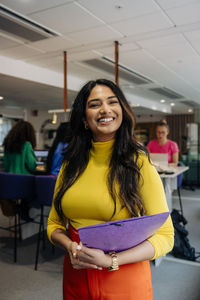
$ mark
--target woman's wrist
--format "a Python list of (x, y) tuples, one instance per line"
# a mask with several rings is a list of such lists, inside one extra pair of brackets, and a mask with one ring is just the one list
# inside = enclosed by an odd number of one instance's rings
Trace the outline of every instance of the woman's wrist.
[(104, 267), (108, 268), (112, 266), (112, 257), (108, 254), (106, 254), (107, 259), (106, 266)]
[(108, 271), (115, 271), (119, 270), (119, 264), (117, 254), (117, 253), (113, 251), (109, 253), (109, 255), (111, 258), (112, 262), (111, 266), (108, 267)]

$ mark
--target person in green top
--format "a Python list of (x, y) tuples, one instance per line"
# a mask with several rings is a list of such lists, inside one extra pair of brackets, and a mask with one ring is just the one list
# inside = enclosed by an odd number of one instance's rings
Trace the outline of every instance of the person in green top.
[[(32, 174), (36, 167), (36, 157), (34, 153), (34, 149), (36, 145), (36, 139), (35, 132), (33, 127), (28, 121), (21, 120), (16, 123), (8, 133), (4, 140), (3, 144), (4, 148), (4, 160), (3, 158), (4, 166), (4, 170), (9, 173), (22, 174)], [(28, 201), (22, 201), (22, 218), (29, 220), (29, 213), (28, 215), (29, 208)]]
[(31, 174), (35, 170), (36, 166), (36, 158), (33, 150), (36, 145), (36, 141), (35, 132), (33, 126), (28, 122), (23, 120), (19, 120), (13, 127), (9, 132), (5, 138), (3, 143), (4, 147), (4, 168), (6, 172), (20, 174)]

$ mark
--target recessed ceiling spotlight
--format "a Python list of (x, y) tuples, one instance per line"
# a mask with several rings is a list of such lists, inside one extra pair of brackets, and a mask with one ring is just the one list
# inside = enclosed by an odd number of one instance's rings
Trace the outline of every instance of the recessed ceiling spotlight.
[(5, 98), (2, 96), (0, 96), (0, 100), (3, 100)]
[(171, 102), (173, 103), (170, 103), (171, 106), (175, 106), (175, 103)]
[(161, 99), (160, 101), (161, 103), (165, 103), (165, 99)]
[(152, 106), (152, 110), (157, 110), (157, 107), (156, 106)]
[(193, 113), (193, 109), (189, 108), (188, 111), (189, 113)]

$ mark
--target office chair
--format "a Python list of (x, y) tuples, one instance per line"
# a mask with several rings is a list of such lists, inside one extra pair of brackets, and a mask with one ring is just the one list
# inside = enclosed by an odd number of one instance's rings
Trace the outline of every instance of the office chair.
[(14, 262), (18, 261), (17, 260), (17, 240), (18, 234), (20, 239), (21, 239), (21, 225), (27, 223), (25, 222), (21, 223), (21, 219), (20, 217), (21, 213), (20, 206), (20, 200), (30, 201), (34, 199), (35, 191), (35, 176), (31, 175), (16, 174), (10, 173), (0, 172), (0, 204), (2, 200), (6, 200), (10, 201), (13, 205), (13, 213), (15, 218), (14, 225), (14, 226), (4, 227), (0, 227), (1, 229), (6, 230), (13, 232), (14, 231)]
[[(35, 175), (35, 180), (36, 190), (37, 200), (40, 204), (41, 209), (39, 227), (37, 242), (36, 252), (35, 263), (35, 270), (37, 270), (38, 261), (39, 255), (40, 242), (41, 238), (41, 232), (43, 235), (43, 249), (45, 248), (45, 244), (44, 243), (45, 239), (44, 226), (44, 206), (51, 206), (54, 192), (55, 185), (57, 177), (53, 176), (40, 175), (36, 176)], [(53, 248), (51, 249), (54, 249), (54, 245)]]

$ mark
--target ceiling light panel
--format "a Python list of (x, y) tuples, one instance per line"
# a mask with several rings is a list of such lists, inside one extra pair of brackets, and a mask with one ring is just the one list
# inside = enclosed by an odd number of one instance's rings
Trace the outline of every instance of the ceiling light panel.
[(29, 14), (43, 10), (63, 4), (63, 3), (72, 2), (72, 0), (44, 0), (40, 1), (24, 0), (17, 1), (9, 0), (1, 0), (1, 4), (3, 4), (10, 7), (11, 9), (19, 12), (23, 14)]
[[(146, 84), (151, 82), (149, 79), (127, 68), (120, 65), (119, 66), (119, 75), (120, 79), (124, 79), (125, 80), (135, 84)], [(111, 60), (104, 58), (103, 57), (104, 61), (100, 59), (94, 59), (82, 61), (85, 63), (95, 68), (109, 73), (114, 75), (114, 62), (111, 61)]]
[(166, 88), (150, 88), (150, 90), (156, 93), (169, 98), (170, 99), (179, 99), (183, 98), (183, 96), (178, 94), (171, 90)]
[(42, 26), (23, 16), (1, 5), (0, 6), (0, 30), (6, 33), (31, 42), (45, 39), (48, 37), (52, 36), (56, 36), (57, 35), (53, 32)]

